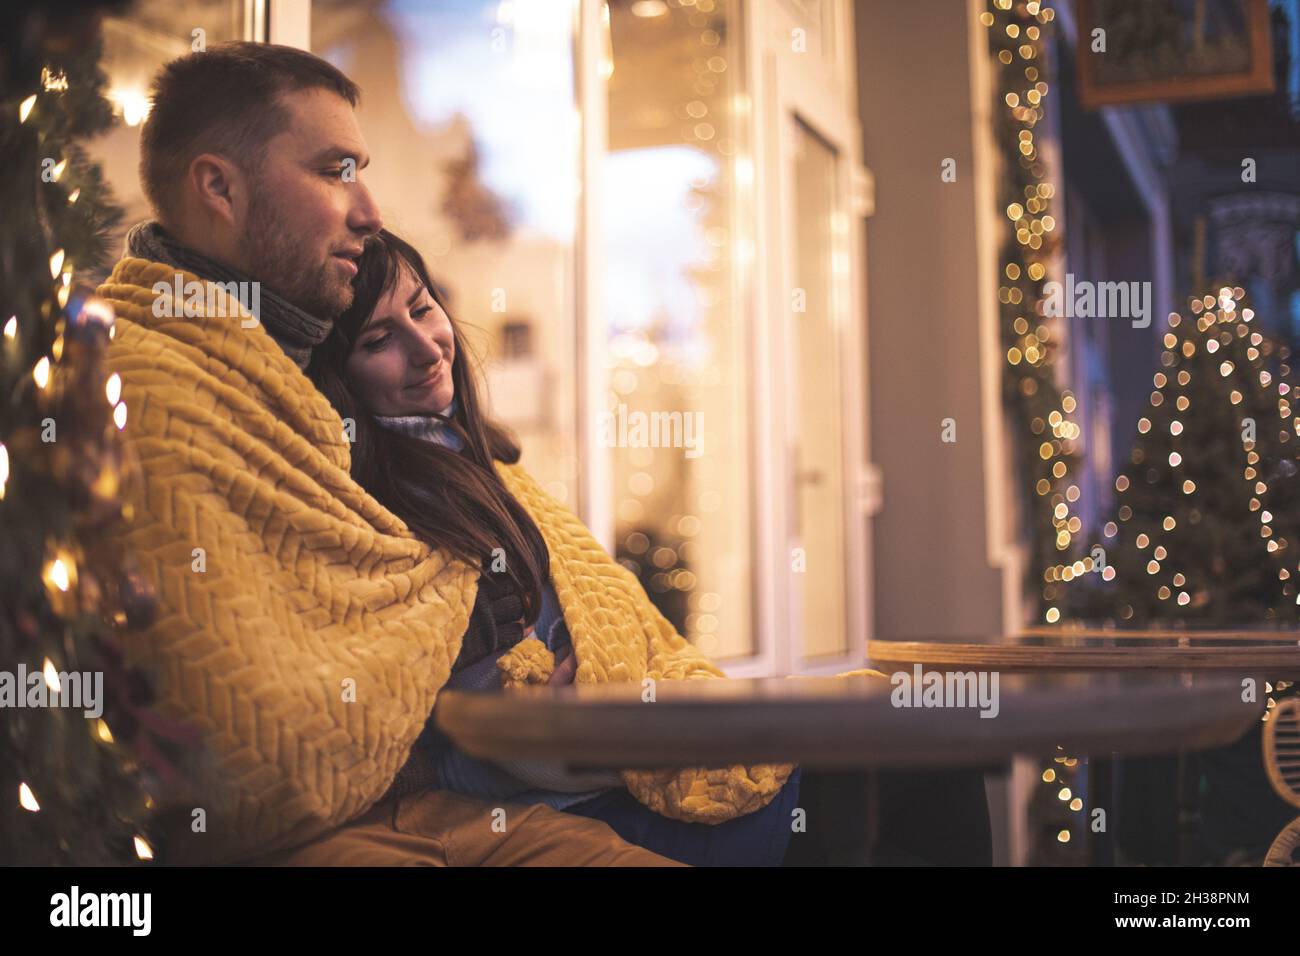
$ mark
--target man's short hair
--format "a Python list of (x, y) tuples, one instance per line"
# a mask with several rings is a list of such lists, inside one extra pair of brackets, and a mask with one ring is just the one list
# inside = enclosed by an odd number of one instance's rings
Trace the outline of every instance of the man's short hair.
[(289, 117), (278, 96), (286, 92), (316, 88), (331, 90), (355, 107), (359, 98), (359, 87), (335, 67), (319, 57), (294, 47), (242, 41), (213, 44), (206, 51), (190, 53), (166, 64), (154, 78), (151, 87), (152, 106), (142, 130), (140, 172), (144, 191), (159, 218), (166, 223), (176, 214), (177, 191), (194, 157), (209, 151), (225, 156), (248, 173), (256, 170), (264, 158), (269, 139), (286, 128)]

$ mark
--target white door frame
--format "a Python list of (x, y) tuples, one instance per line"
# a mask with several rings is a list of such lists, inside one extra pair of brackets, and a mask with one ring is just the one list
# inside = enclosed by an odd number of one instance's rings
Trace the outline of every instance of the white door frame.
[[(834, 190), (837, 206), (832, 218), (832, 321), (838, 342), (840, 392), (843, 402), (840, 419), (844, 528), (846, 654), (840, 657), (811, 661), (804, 658), (801, 623), (789, 548), (789, 503), (796, 491), (789, 452), (800, 427), (820, 427), (821, 421), (794, 421), (784, 400), (776, 403), (773, 433), (784, 437), (772, 467), (776, 497), (772, 504), (783, 512), (777, 526), (782, 532), (771, 565), (785, 583), (784, 609), (777, 621), (787, 622), (777, 662), (781, 673), (832, 674), (864, 663), (871, 611), (868, 523), (878, 503), (866, 462), (866, 314), (864, 290), (864, 232), (860, 219), (870, 212), (870, 177), (861, 165), (861, 135), (856, 113), (856, 94), (838, 55), (824, 58), (797, 52), (787, 43), (775, 50), (770, 121), (776, 130), (774, 164), (778, 185), (772, 197), (777, 204), (780, 268), (771, 271), (781, 284), (773, 290), (773, 341), (777, 363), (766, 368), (770, 390), (780, 396), (788, 386), (787, 357), (796, 353), (789, 305), (797, 274), (794, 120), (798, 120), (832, 146), (836, 156)], [(851, 39), (852, 19), (845, 4), (838, 4), (831, 17), (835, 25), (834, 50), (838, 54)], [(791, 31), (779, 28), (771, 36), (787, 38)]]
[[(861, 162), (861, 138), (853, 76), (853, 14), (847, 0), (829, 0), (833, 37), (826, 59), (793, 51), (792, 30), (800, 26), (797, 7), (768, 1), (743, 3), (747, 78), (753, 124), (754, 187), (757, 198), (755, 247), (753, 403), (756, 515), (755, 615), (757, 655), (725, 666), (729, 675), (738, 677), (793, 673), (830, 674), (863, 665), (871, 618), (870, 516), (879, 509), (879, 473), (868, 462), (866, 355), (865, 238), (861, 218), (871, 213), (871, 177)], [(802, 659), (802, 642), (794, 616), (795, 601), (789, 547), (791, 472), (788, 439), (796, 425), (786, 411), (786, 356), (790, 354), (790, 304), (795, 272), (795, 205), (789, 122), (795, 115), (836, 149), (836, 193), (840, 206), (835, 225), (835, 321), (840, 339), (844, 476), (847, 650), (843, 657), (810, 663)]]

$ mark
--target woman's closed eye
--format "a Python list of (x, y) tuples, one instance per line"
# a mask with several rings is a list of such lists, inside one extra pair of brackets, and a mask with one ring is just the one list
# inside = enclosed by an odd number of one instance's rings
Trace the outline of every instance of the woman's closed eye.
[(371, 352), (377, 352), (383, 349), (392, 338), (392, 332), (387, 332), (382, 335), (374, 338), (362, 344), (362, 347)]

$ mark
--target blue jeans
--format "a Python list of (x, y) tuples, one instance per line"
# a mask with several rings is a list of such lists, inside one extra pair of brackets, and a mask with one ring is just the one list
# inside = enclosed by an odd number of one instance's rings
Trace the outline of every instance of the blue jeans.
[(640, 803), (624, 788), (613, 790), (587, 801), (564, 808), (566, 812), (600, 820), (606, 823), (625, 841), (672, 859), (695, 866), (780, 866), (791, 836), (792, 813), (798, 804), (801, 768), (796, 766), (787, 782), (767, 806), (744, 816), (716, 825), (680, 821), (661, 816)]

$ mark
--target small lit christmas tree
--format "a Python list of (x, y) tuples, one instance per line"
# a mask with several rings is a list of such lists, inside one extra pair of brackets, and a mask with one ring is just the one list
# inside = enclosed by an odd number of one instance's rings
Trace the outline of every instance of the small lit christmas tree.
[(1269, 340), (1252, 326), (1253, 312), (1242, 303), (1243, 289), (1224, 287), (1217, 294), (1191, 300), (1188, 316), (1170, 315), (1159, 370), (1154, 373), (1149, 411), (1138, 421), (1138, 439), (1127, 467), (1115, 480), (1117, 512), (1103, 530), (1099, 575), (1090, 575), (1073, 602), (1078, 617), (1111, 619), (1124, 626), (1183, 625), (1224, 628), (1296, 625), (1300, 546), (1300, 478), (1297, 474), (1298, 439), (1289, 349)]

